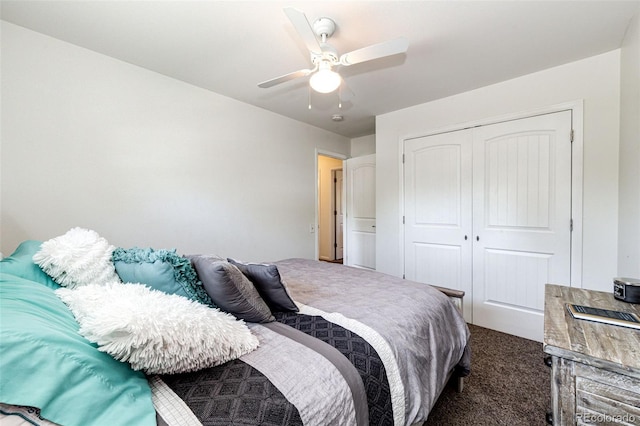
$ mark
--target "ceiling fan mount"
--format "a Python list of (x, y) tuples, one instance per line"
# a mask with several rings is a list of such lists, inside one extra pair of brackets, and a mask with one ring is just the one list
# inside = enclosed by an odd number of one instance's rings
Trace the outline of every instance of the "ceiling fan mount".
[(268, 88), (290, 80), (311, 75), (310, 86), (315, 90), (322, 93), (329, 93), (344, 85), (344, 81), (338, 73), (332, 69), (342, 66), (348, 66), (397, 54), (406, 52), (408, 45), (407, 39), (402, 37), (362, 48), (340, 55), (334, 47), (327, 43), (327, 39), (335, 33), (336, 25), (332, 19), (323, 16), (310, 24), (303, 12), (294, 8), (285, 8), (284, 11), (300, 36), (310, 53), (310, 57), (313, 69), (303, 69), (257, 84), (262, 88)]
[(334, 66), (339, 64), (339, 56), (337, 50), (331, 45), (327, 41), (334, 33), (336, 29), (336, 23), (331, 19), (326, 17), (322, 17), (313, 22), (312, 28), (316, 36), (320, 38), (319, 42), (320, 52), (310, 51), (311, 61), (314, 65), (319, 66), (324, 63), (325, 67), (327, 62)]
[(322, 17), (313, 22), (312, 28), (317, 37), (318, 37), (324, 42), (326, 42), (326, 39), (332, 36), (336, 29), (336, 25), (334, 21), (330, 18)]

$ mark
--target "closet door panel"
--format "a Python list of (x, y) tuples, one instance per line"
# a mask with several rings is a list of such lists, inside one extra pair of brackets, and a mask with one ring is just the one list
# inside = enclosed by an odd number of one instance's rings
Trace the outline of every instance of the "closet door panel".
[(473, 307), (475, 324), (536, 340), (542, 341), (544, 287), (545, 283), (570, 284), (571, 161), (571, 111), (566, 111), (481, 127), (474, 129), (473, 172), (473, 230), (474, 236), (473, 259)]
[[(471, 137), (470, 131), (459, 131), (409, 140), (405, 141), (405, 174), (404, 179), (405, 201), (405, 231), (404, 235), (405, 277), (412, 280), (456, 289), (465, 290), (468, 299), (471, 295)], [(465, 306), (465, 319), (472, 321), (471, 305)]]

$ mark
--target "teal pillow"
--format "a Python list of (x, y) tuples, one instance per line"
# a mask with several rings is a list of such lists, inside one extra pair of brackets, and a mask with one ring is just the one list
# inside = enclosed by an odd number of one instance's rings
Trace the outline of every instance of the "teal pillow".
[(51, 279), (38, 265), (34, 263), (32, 258), (35, 253), (39, 251), (42, 241), (26, 240), (20, 244), (11, 256), (5, 258), (0, 261), (0, 272), (10, 274), (43, 284), (51, 288), (57, 289), (61, 286)]
[(112, 256), (116, 271), (122, 281), (126, 283), (139, 283), (144, 284), (152, 288), (166, 293), (179, 295), (213, 307), (215, 306), (198, 278), (197, 274), (190, 260), (177, 254), (175, 249), (169, 250), (165, 249), (155, 250), (151, 248), (139, 248), (135, 247), (130, 249), (116, 248)]
[(53, 290), (39, 283), (4, 273), (0, 275), (0, 370), (0, 401), (7, 404), (40, 407), (42, 417), (59, 424), (70, 425), (94, 425), (121, 424), (156, 425), (156, 416), (151, 397), (151, 391), (144, 374), (102, 352), (78, 333), (79, 326), (69, 309), (55, 294)]

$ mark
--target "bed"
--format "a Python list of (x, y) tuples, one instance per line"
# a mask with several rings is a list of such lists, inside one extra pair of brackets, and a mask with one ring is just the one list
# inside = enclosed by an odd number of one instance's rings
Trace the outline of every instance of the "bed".
[[(0, 343), (0, 413), (7, 419), (29, 419), (30, 424), (48, 424), (48, 419), (65, 424), (132, 424), (191, 425), (255, 425), (409, 425), (424, 422), (449, 379), (467, 375), (470, 370), (469, 330), (454, 302), (440, 289), (377, 272), (307, 259), (287, 259), (265, 264), (242, 263), (210, 256), (178, 256), (181, 269), (192, 266), (200, 282), (208, 279), (197, 262), (222, 262), (236, 266), (248, 277), (253, 277), (246, 268), (268, 268), (276, 272), (286, 294), (294, 304), (290, 309), (277, 309), (269, 302), (268, 320), (254, 322), (242, 320), (259, 346), (223, 363), (176, 373), (143, 372), (115, 359), (79, 334), (78, 314), (72, 315), (60, 300), (60, 286), (32, 260), (43, 244), (38, 241), (28, 241), (20, 245), (14, 254), (0, 263), (0, 309), (2, 332)], [(100, 390), (93, 392), (77, 366), (85, 368)], [(67, 328), (65, 340), (51, 341), (50, 335), (63, 326)], [(54, 371), (60, 377), (43, 387), (42, 379)], [(64, 345), (60, 358), (51, 360), (57, 344)], [(70, 406), (77, 407), (75, 417), (64, 420)], [(216, 294), (216, 311), (225, 303)], [(78, 290), (65, 290), (70, 294), (77, 294)], [(70, 357), (76, 364), (68, 366)], [(147, 264), (157, 266), (158, 260)]]

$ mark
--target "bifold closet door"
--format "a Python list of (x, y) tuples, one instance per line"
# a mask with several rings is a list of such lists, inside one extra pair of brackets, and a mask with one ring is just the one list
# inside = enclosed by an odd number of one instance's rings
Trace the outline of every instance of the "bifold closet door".
[(474, 128), (473, 130), (473, 324), (540, 341), (543, 337), (544, 288), (546, 283), (570, 285), (571, 219), (571, 111), (564, 111)]
[(412, 280), (466, 291), (464, 307), (465, 320), (477, 325), (540, 341), (543, 333), (544, 285), (550, 283), (570, 285), (571, 219), (571, 110), (407, 140), (404, 144), (404, 247), (405, 277)]
[(404, 169), (405, 213), (404, 251), (405, 265), (405, 278), (416, 281), (465, 291), (467, 303), (463, 307), (466, 321), (472, 322), (472, 307), (471, 303), (472, 283), (471, 271), (472, 267), (471, 251), (472, 237), (472, 143), (471, 132), (467, 130), (453, 132), (413, 139), (405, 141), (405, 165)]

